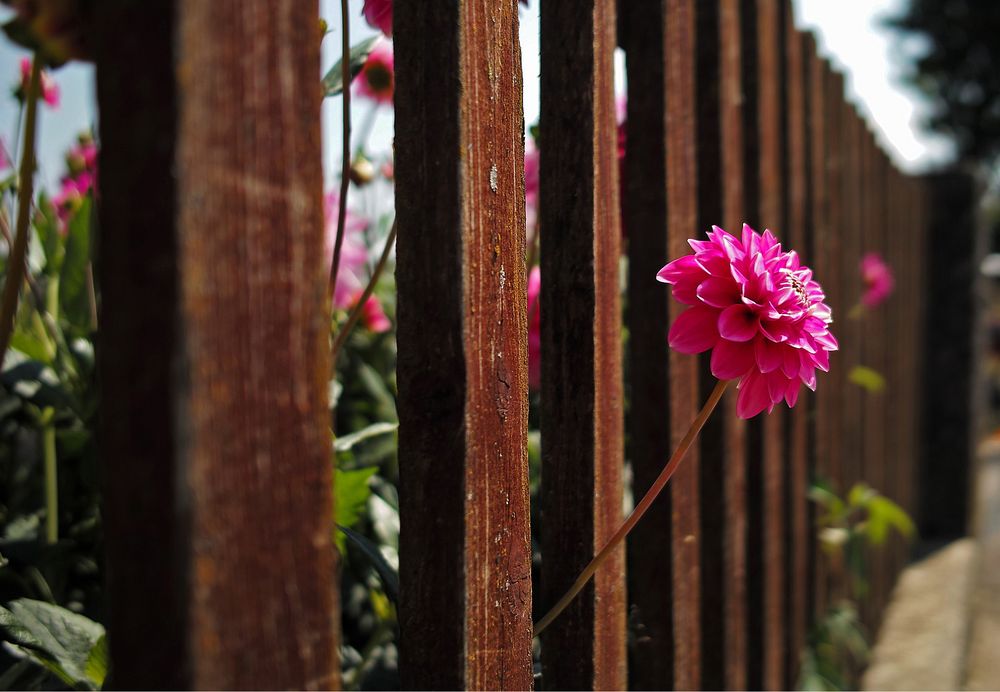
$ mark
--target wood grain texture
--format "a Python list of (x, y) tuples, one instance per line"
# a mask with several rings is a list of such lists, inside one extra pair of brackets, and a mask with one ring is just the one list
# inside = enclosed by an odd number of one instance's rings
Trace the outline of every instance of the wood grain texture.
[[(651, 486), (672, 451), (670, 435), (665, 433), (664, 411), (669, 417), (668, 344), (668, 305), (671, 293), (652, 278), (669, 258), (666, 232), (666, 176), (664, 98), (663, 12), (659, 3), (622, 2), (620, 19), (626, 58), (628, 99), (624, 213), (629, 265), (627, 294), (628, 364), (630, 402), (628, 424), (628, 455), (633, 471), (633, 492), (638, 495)], [(628, 537), (628, 597), (631, 637), (628, 684), (630, 689), (660, 689), (673, 687), (674, 650), (672, 589), (664, 586), (671, 583), (672, 567), (670, 493), (663, 493)]]
[[(541, 537), (542, 547), (541, 604), (553, 604), (622, 522), (623, 410), (618, 279), (621, 234), (618, 195), (617, 141), (612, 58), (616, 35), (614, 1), (596, 0), (584, 10), (577, 1), (551, 0), (541, 5), (541, 139), (540, 204), (541, 244), (542, 436)], [(624, 545), (597, 573), (594, 580), (542, 636), (543, 686), (549, 689), (622, 688), (626, 683)]]
[(315, 9), (299, 3), (101, 3), (98, 65), (102, 152), (101, 234), (103, 450), (108, 480), (106, 510), (112, 613), (110, 629), (115, 685), (123, 687), (278, 688), (329, 689), (339, 681), (327, 396), (328, 356), (324, 282), (319, 131), (319, 36), (303, 41), (300, 28), (315, 25)]
[[(723, 475), (724, 515), (724, 582), (722, 586), (724, 667), (722, 688), (730, 689), (747, 689), (747, 516), (747, 477), (746, 422), (736, 415), (737, 390), (730, 388), (723, 401), (726, 469)], [(744, 98), (742, 65), (744, 54), (741, 0), (719, 0), (719, 94), (722, 183), (722, 226), (735, 234), (748, 216), (745, 181), (744, 148)]]
[[(787, 588), (785, 531), (786, 515), (785, 507), (786, 501), (785, 412), (783, 407), (777, 407), (762, 420), (764, 524), (763, 528), (764, 572), (763, 606), (764, 618), (763, 686), (768, 689), (783, 689), (789, 686), (785, 674)], [(785, 82), (784, 47), (785, 16), (781, 0), (757, 0), (756, 23), (759, 82), (757, 89), (760, 187), (757, 229), (770, 228), (787, 243), (788, 234), (785, 217), (785, 137), (787, 126), (783, 95)]]
[[(697, 228), (698, 219), (697, 101), (695, 81), (697, 53), (696, 0), (666, 0), (664, 24), (664, 70), (668, 257), (677, 257), (689, 252), (687, 240)], [(699, 532), (699, 452), (692, 448), (670, 482), (672, 546), (674, 651), (674, 689), (697, 689), (701, 687), (700, 555)], [(699, 406), (699, 372), (696, 358), (671, 350), (669, 355), (670, 405), (669, 423), (672, 447), (676, 447), (687, 430)], [(671, 300), (668, 311), (672, 322), (684, 307)]]
[[(812, 463), (809, 428), (816, 402), (812, 392), (804, 391), (797, 404), (787, 415), (786, 442), (788, 465), (785, 512), (786, 580), (788, 595), (785, 625), (786, 629), (785, 662), (787, 684), (792, 687), (797, 679), (800, 656), (806, 641), (807, 628), (809, 621), (810, 559), (813, 540), (809, 526), (808, 487)], [(791, 2), (783, 2), (786, 28), (784, 57), (786, 62), (787, 164), (787, 237), (790, 248), (796, 251), (806, 265), (811, 266), (814, 258), (809, 227), (810, 170), (808, 156), (806, 69), (807, 49), (802, 34), (794, 29)]]
[(396, 6), (396, 202), (399, 228), (397, 277), (401, 543), (400, 662), (404, 688), (528, 689), (532, 686), (530, 548), (526, 445), (527, 397), (522, 84), (516, 7), (482, 0), (440, 5), (401, 3)]

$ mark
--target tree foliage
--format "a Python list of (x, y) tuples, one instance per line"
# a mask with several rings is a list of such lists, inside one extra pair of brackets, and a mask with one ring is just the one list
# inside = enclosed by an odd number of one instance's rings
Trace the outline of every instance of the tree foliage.
[(1000, 42), (996, 39), (1000, 26), (1000, 3), (993, 0), (912, 0), (902, 14), (889, 20), (887, 24), (923, 44), (907, 77), (909, 82), (930, 100), (931, 112), (925, 124), (932, 130), (954, 138), (959, 158), (963, 161), (992, 163), (1000, 153)]

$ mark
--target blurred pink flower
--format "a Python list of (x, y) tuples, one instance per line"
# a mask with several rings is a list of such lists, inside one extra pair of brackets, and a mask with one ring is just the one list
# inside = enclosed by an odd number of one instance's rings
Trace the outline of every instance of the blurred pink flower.
[(6, 150), (6, 148), (3, 144), (2, 140), (0, 140), (0, 171), (6, 170), (12, 166), (12, 163), (8, 157)]
[(894, 286), (894, 277), (891, 269), (879, 254), (870, 252), (864, 255), (860, 263), (860, 269), (866, 288), (861, 300), (865, 307), (873, 308), (879, 305), (892, 293)]
[[(392, 325), (385, 313), (379, 300), (375, 295), (371, 295), (366, 301), (362, 308), (361, 316), (367, 328), (374, 333), (382, 333), (390, 330)], [(360, 298), (360, 294), (355, 298), (355, 302)]]
[(380, 40), (368, 57), (355, 81), (358, 95), (369, 98), (379, 104), (392, 105), (394, 88), (394, 64), (393, 49), (391, 44)]
[(362, 10), (363, 15), (367, 23), (373, 28), (380, 30), (387, 36), (392, 37), (393, 0), (364, 0), (364, 4)]
[[(40, 77), (41, 98), (50, 108), (57, 108), (60, 100), (60, 92), (58, 86), (46, 70), (42, 70)], [(21, 80), (17, 93), (19, 99), (24, 99), (28, 90), (32, 67), (32, 62), (30, 58), (22, 58), (20, 65)]]
[(536, 389), (540, 388), (541, 368), (540, 306), (540, 268), (536, 266), (530, 270), (527, 282), (527, 310), (528, 332), (528, 366), (529, 388)]
[(736, 413), (742, 418), (750, 418), (784, 400), (790, 408), (796, 404), (802, 383), (814, 391), (816, 384), (815, 368), (825, 371), (829, 369), (829, 352), (838, 349), (838, 343), (828, 328), (833, 319), (822, 289), (794, 251), (785, 252), (769, 230), (760, 235), (744, 223), (741, 240), (715, 226), (706, 241), (688, 240), (695, 253), (672, 261), (657, 273), (657, 279), (672, 285), (673, 298), (689, 307), (676, 318), (669, 332), (669, 345), (681, 352), (692, 354), (712, 350), (711, 371), (718, 379), (740, 379)]
[(525, 144), (525, 157), (524, 161), (525, 173), (526, 228), (530, 231), (537, 222), (539, 187), (539, 168), (540, 164), (539, 151), (532, 140), (528, 140)]

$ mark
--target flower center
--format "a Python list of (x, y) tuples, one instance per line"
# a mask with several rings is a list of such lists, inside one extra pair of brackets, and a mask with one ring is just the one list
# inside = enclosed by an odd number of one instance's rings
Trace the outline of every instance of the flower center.
[(786, 276), (786, 280), (788, 287), (790, 287), (796, 295), (800, 304), (804, 307), (810, 307), (810, 301), (804, 282), (797, 276), (793, 273), (788, 273)]

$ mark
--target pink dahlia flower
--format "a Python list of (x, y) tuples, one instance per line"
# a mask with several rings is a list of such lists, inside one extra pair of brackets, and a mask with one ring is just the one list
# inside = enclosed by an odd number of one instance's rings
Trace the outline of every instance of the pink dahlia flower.
[(894, 277), (892, 271), (879, 254), (870, 252), (863, 256), (860, 265), (861, 272), (866, 288), (861, 300), (866, 307), (873, 308), (879, 305), (892, 293), (894, 286)]
[[(51, 108), (57, 108), (60, 100), (60, 91), (58, 86), (47, 71), (43, 70), (40, 76), (40, 95), (43, 101)], [(20, 65), (21, 80), (17, 93), (18, 97), (22, 99), (26, 97), (29, 85), (32, 67), (32, 62), (30, 58), (22, 58)]]
[[(336, 286), (334, 290), (333, 301), (335, 309), (348, 309), (353, 306), (365, 286), (368, 262), (368, 253), (365, 237), (368, 221), (348, 210), (345, 219), (345, 224)], [(338, 192), (329, 192), (325, 198), (325, 244), (324, 251), (325, 267), (329, 270), (332, 264), (338, 223), (339, 197)]]
[(739, 379), (737, 413), (742, 419), (752, 417), (784, 400), (790, 408), (796, 404), (802, 383), (814, 391), (816, 384), (815, 369), (829, 370), (829, 353), (839, 347), (829, 328), (833, 317), (822, 289), (794, 251), (785, 252), (769, 230), (760, 235), (744, 223), (741, 240), (715, 226), (706, 241), (688, 240), (695, 253), (672, 261), (657, 273), (657, 279), (672, 285), (673, 298), (688, 306), (677, 318), (669, 331), (669, 346), (689, 355), (711, 350), (711, 372), (720, 379)]
[(370, 26), (379, 30), (387, 36), (392, 37), (393, 0), (364, 0), (364, 4), (362, 10), (363, 15), (366, 21)]
[(541, 368), (540, 306), (540, 268), (536, 266), (530, 270), (527, 282), (527, 308), (528, 330), (528, 356), (529, 388), (536, 389), (540, 388)]
[(367, 58), (358, 76), (354, 82), (357, 86), (357, 93), (361, 96), (369, 98), (379, 104), (392, 105), (394, 88), (394, 62), (393, 49), (390, 43), (380, 40)]

